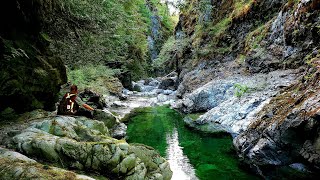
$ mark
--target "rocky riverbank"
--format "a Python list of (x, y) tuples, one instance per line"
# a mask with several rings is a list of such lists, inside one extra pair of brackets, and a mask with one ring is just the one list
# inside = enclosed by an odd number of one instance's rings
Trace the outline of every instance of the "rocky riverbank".
[[(95, 172), (107, 178), (140, 179), (170, 179), (172, 174), (168, 162), (163, 158), (152, 148), (142, 145), (127, 144), (125, 140), (118, 140), (111, 137), (108, 128), (103, 121), (92, 120), (84, 117), (50, 116), (40, 111), (39, 113), (33, 112), (35, 116), (25, 119), (26, 123), (18, 129), (12, 128), (10, 132), (4, 125), (2, 128), (7, 131), (7, 138), (3, 139), (1, 144), (10, 149), (16, 150), (27, 156), (1, 148), (1, 160), (5, 162), (12, 162), (11, 166), (20, 169), (19, 171), (1, 171), (2, 177), (11, 177), (18, 178), (25, 173), (29, 176), (44, 178), (51, 174), (58, 179), (64, 179), (63, 175), (68, 173), (70, 177), (81, 179), (90, 179), (89, 177), (79, 176), (72, 172), (60, 169), (60, 168), (86, 172)], [(30, 159), (30, 157), (40, 161), (45, 164), (38, 163), (34, 160)], [(10, 154), (15, 155), (10, 160)]]
[[(183, 99), (179, 100), (175, 105), (183, 112), (193, 112), (204, 111), (205, 113), (195, 120), (187, 116), (184, 120), (189, 127), (208, 133), (231, 133), (234, 138), (234, 145), (238, 153), (241, 160), (248, 164), (254, 172), (265, 178), (276, 178), (280, 175), (274, 172), (281, 170), (285, 171), (283, 177), (286, 173), (296, 171), (305, 175), (300, 177), (313, 178), (317, 176), (319, 165), (319, 115), (319, 73), (315, 68), (312, 77), (308, 78), (307, 73), (301, 69), (299, 70), (276, 71), (266, 74), (258, 74), (254, 76), (247, 77), (243, 76), (214, 80), (190, 93), (185, 95)], [(241, 96), (237, 93), (241, 92)]]
[(164, 77), (152, 78), (145, 79), (132, 83), (132, 91), (125, 89), (122, 91), (122, 95), (120, 97), (112, 96), (106, 96), (106, 106), (108, 110), (113, 112), (121, 119), (127, 114), (128, 114), (134, 109), (140, 107), (146, 107), (160, 105), (158, 106), (165, 105), (172, 105), (175, 103), (176, 95), (176, 87), (177, 73), (172, 73)]
[(178, 105), (180, 110), (187, 113), (200, 112), (198, 111), (207, 112), (195, 120), (186, 117), (185, 122), (190, 126), (209, 133), (224, 131), (230, 133), (239, 133), (247, 129), (248, 125), (253, 122), (256, 115), (264, 105), (268, 104), (271, 98), (279, 93), (280, 90), (296, 82), (299, 75), (299, 70), (288, 70), (284, 71), (276, 71), (266, 74), (257, 74), (253, 76), (232, 76), (222, 79), (216, 79), (197, 89), (189, 94), (185, 95), (183, 99), (179, 101), (180, 105)]
[[(124, 139), (127, 127), (119, 121), (134, 108), (149, 106), (168, 104), (172, 103), (175, 92), (171, 79), (176, 79), (176, 77), (166, 77), (162, 78), (144, 80), (132, 83), (137, 91), (131, 91), (124, 89), (122, 95), (114, 96), (107, 96), (106, 98), (90, 91), (85, 91), (78, 95), (88, 104), (96, 108), (94, 115), (94, 120), (83, 117), (62, 116), (58, 116), (53, 112), (49, 112), (38, 110), (24, 114), (17, 120), (17, 124), (10, 123), (1, 125), (1, 145), (6, 148), (0, 148), (0, 160), (11, 165), (2, 167), (3, 168), (15, 167), (9, 171), (1, 171), (4, 178), (32, 177), (45, 178), (50, 174), (57, 179), (93, 179), (95, 177), (89, 177), (92, 172), (96, 172), (99, 176), (112, 179), (116, 178), (125, 179), (170, 179), (172, 175), (170, 168), (169, 163), (163, 158), (152, 148), (147, 146), (136, 144), (128, 144)], [(72, 171), (81, 172), (89, 175), (88, 176), (80, 175)], [(170, 81), (170, 83), (164, 83), (164, 81)], [(74, 171), (66, 170), (70, 169)]]
[(320, 106), (318, 97), (319, 91), (319, 39), (320, 35), (319, 26), (320, 21), (319, 17), (320, 3), (316, 0), (284, 1), (239, 1), (223, 1), (187, 0), (180, 16), (179, 22), (176, 28), (176, 42), (184, 41), (187, 43), (174, 53), (171, 57), (175, 62), (177, 72), (179, 73), (177, 95), (180, 99), (175, 103), (174, 107), (186, 113), (205, 113), (194, 120), (190, 118), (185, 119), (186, 123), (193, 128), (210, 133), (225, 132), (233, 134), (235, 147), (241, 159), (258, 174), (265, 178), (273, 178), (274, 172), (284, 168), (290, 169), (283, 177), (302, 178), (291, 173), (293, 169), (313, 176), (319, 172), (319, 130), (318, 115)]

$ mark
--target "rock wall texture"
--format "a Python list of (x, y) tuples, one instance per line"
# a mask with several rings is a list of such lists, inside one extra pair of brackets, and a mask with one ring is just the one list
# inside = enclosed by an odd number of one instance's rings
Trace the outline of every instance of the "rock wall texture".
[(48, 12), (52, 9), (47, 7), (42, 3), (31, 1), (23, 1), (15, 0), (13, 1), (2, 1), (0, 7), (0, 70), (0, 112), (7, 108), (11, 108), (19, 113), (36, 109), (42, 108), (46, 110), (54, 110), (56, 101), (58, 100), (57, 95), (61, 84), (65, 83), (67, 79), (65, 67), (61, 59), (48, 50), (49, 46), (48, 42), (45, 37), (40, 34), (44, 18), (44, 12)]
[(257, 172), (265, 176), (267, 171), (270, 166), (276, 166), (287, 165), (295, 163), (301, 163), (309, 165), (317, 172), (320, 164), (320, 127), (319, 120), (320, 116), (319, 75), (319, 71), (317, 71), (310, 80), (302, 80), (298, 83), (287, 88), (279, 95), (271, 99), (270, 103), (263, 108), (259, 113), (254, 123), (250, 124), (248, 130), (242, 133), (234, 139), (234, 144), (241, 157), (246, 162), (252, 166)]
[(319, 2), (314, 0), (306, 1), (289, 1), (279, 0), (273, 1), (251, 0), (247, 1), (241, 0), (236, 0), (230, 1), (224, 0), (220, 1), (188, 0), (185, 5), (182, 11), (176, 32), (178, 39), (189, 39), (189, 45), (184, 47), (183, 54), (172, 58), (177, 60), (180, 84), (178, 91), (178, 95), (183, 95), (190, 92), (216, 78), (223, 78), (240, 74), (266, 73), (279, 69), (297, 68), (313, 61), (309, 61), (318, 54), (319, 40)]

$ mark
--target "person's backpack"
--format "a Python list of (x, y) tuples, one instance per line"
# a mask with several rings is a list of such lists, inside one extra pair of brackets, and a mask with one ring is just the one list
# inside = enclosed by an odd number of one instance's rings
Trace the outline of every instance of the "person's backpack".
[(58, 111), (57, 114), (62, 115), (72, 115), (76, 113), (79, 108), (79, 105), (75, 102), (76, 96), (76, 94), (66, 93), (60, 102), (58, 107)]

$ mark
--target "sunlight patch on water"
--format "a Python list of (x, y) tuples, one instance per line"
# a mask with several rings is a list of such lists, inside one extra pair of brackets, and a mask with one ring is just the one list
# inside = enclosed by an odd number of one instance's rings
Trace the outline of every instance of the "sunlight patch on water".
[(183, 150), (181, 146), (179, 146), (179, 143), (178, 132), (176, 128), (174, 128), (172, 133), (168, 133), (166, 139), (168, 146), (166, 152), (168, 161), (170, 165), (170, 167), (173, 172), (172, 180), (196, 180), (198, 179), (195, 174), (195, 170), (190, 163), (188, 157), (183, 154)]

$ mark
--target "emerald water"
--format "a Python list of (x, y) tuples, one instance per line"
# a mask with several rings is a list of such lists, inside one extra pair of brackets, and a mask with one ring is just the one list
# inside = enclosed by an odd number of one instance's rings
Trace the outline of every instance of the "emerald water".
[(232, 138), (227, 136), (214, 137), (192, 131), (184, 126), (182, 115), (175, 111), (167, 107), (161, 107), (152, 107), (137, 109), (130, 119), (127, 132), (128, 138), (128, 142), (133, 143), (143, 143), (157, 149), (162, 156), (167, 158), (173, 171), (173, 179), (198, 179), (202, 180), (213, 179), (257, 179), (259, 178), (243, 170), (238, 166), (240, 165), (235, 153), (232, 148)]

